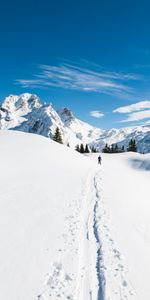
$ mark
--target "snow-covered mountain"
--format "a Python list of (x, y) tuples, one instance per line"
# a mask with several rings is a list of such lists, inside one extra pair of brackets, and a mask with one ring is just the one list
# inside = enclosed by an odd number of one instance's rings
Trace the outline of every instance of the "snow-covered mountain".
[(26, 93), (25, 93), (18, 96), (16, 95), (11, 95), (5, 98), (1, 105), (0, 110), (0, 124), (1, 129), (7, 129), (14, 128), (24, 122), (28, 119), (27, 115), (31, 112), (35, 110), (38, 110), (42, 105), (38, 96), (32, 94)]
[(125, 149), (127, 148), (131, 139), (131, 138), (136, 140), (138, 151), (141, 152), (147, 153), (150, 152), (150, 125), (143, 125), (141, 126), (135, 126), (118, 129), (112, 128), (114, 129), (107, 130), (97, 139), (95, 140), (93, 144), (97, 149), (101, 151), (105, 144), (108, 143), (108, 145), (115, 144), (117, 143), (119, 147), (123, 146), (124, 144)]
[(86, 143), (90, 144), (94, 142), (104, 131), (98, 128), (96, 128), (76, 118), (70, 110), (66, 108), (63, 108), (57, 111), (53, 108), (51, 104), (42, 104), (39, 99), (36, 95), (28, 94), (23, 94), (19, 96), (13, 95), (6, 98), (2, 104), (0, 109), (1, 129), (10, 129), (12, 128), (21, 131), (39, 134), (51, 138), (57, 126), (59, 128), (62, 134), (64, 143), (68, 143), (73, 147), (79, 143)]
[(93, 145), (100, 152), (106, 143), (110, 144), (109, 145), (118, 143), (116, 144), (127, 147), (129, 142), (131, 138), (135, 138), (138, 146), (138, 151), (146, 153), (146, 152), (150, 152), (150, 124), (139, 126), (134, 126), (125, 128), (117, 129), (103, 130), (90, 125), (82, 121), (75, 117), (73, 113), (67, 108), (61, 108), (60, 110), (56, 111), (51, 104), (43, 104), (40, 100), (38, 96), (29, 93), (25, 93), (18, 96), (14, 95), (11, 95), (5, 98), (1, 105), (0, 110), (0, 125), (1, 129), (13, 129), (26, 132), (34, 133), (48, 137), (52, 138), (56, 128), (58, 126), (62, 134), (63, 140), (65, 144), (69, 143), (72, 148), (81, 143), (88, 144), (92, 147)]
[(60, 117), (62, 122), (66, 129), (68, 136), (68, 141), (70, 140), (71, 143), (71, 134), (74, 133), (75, 137), (78, 141), (79, 142), (85, 143), (92, 144), (95, 140), (96, 139), (103, 134), (104, 130), (97, 128), (86, 123), (76, 118), (70, 110), (66, 108), (63, 108), (57, 112)]

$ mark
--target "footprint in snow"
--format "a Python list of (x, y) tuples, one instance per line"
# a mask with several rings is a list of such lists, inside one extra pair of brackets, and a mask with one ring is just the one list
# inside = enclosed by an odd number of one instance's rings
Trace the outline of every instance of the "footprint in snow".
[(66, 273), (63, 268), (61, 263), (57, 262), (51, 264), (50, 271), (48, 275), (47, 276), (44, 286), (44, 292), (40, 295), (39, 295), (37, 300), (53, 300), (58, 298), (59, 299), (64, 300), (68, 299), (73, 300), (72, 289), (72, 277), (71, 275)]

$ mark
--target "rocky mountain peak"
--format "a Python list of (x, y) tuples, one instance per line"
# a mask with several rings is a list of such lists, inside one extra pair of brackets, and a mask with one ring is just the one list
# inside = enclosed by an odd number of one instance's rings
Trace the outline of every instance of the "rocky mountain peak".
[(9, 112), (14, 113), (17, 111), (21, 112), (20, 113), (20, 115), (28, 112), (35, 108), (39, 108), (42, 105), (38, 96), (33, 94), (27, 93), (25, 93), (18, 96), (16, 95), (11, 95), (5, 98), (2, 104), (2, 108), (8, 111)]
[(60, 116), (60, 117), (62, 121), (66, 126), (70, 125), (70, 124), (75, 118), (75, 117), (72, 112), (72, 111), (65, 107), (61, 108), (61, 109), (57, 111), (59, 116)]

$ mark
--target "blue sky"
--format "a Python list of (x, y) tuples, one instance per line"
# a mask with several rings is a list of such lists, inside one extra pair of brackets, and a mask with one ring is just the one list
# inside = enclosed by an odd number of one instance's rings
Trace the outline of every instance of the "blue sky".
[(44, 101), (52, 102), (55, 108), (66, 106), (73, 110), (78, 117), (96, 126), (105, 128), (129, 126), (149, 122), (150, 118), (150, 20), (149, 16), (150, 2), (145, 0), (136, 0), (130, 1), (114, 0), (44, 0), (6, 1), (1, 4), (0, 15), (0, 65), (1, 69), (0, 76), (1, 87), (0, 94), (1, 102), (8, 94), (18, 94), (26, 92), (36, 93)]

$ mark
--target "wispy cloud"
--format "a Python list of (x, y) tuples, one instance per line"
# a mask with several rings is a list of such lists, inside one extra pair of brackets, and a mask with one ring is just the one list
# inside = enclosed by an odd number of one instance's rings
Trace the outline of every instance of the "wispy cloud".
[(94, 117), (95, 118), (100, 118), (104, 116), (104, 114), (100, 111), (90, 111), (90, 116)]
[(146, 64), (136, 64), (132, 67), (135, 69), (145, 69), (150, 68), (150, 64), (148, 63)]
[(146, 101), (142, 101), (126, 106), (120, 107), (114, 110), (113, 112), (124, 113), (129, 113), (142, 110), (145, 109), (150, 109), (150, 100), (144, 100)]
[(101, 93), (118, 96), (126, 96), (132, 94), (133, 90), (130, 86), (130, 82), (133, 81), (140, 80), (142, 77), (136, 74), (129, 73), (106, 71), (100, 66), (91, 63), (91, 65), (86, 63), (84, 67), (79, 64), (73, 64), (68, 62), (57, 66), (47, 65), (39, 65), (38, 68), (37, 73), (32, 75), (31, 79), (17, 79), (15, 82), (19, 84), (23, 87), (54, 87), (73, 90), (77, 90), (85, 92), (90, 92)]
[(127, 118), (123, 120), (119, 121), (122, 123), (123, 122), (128, 122), (139, 121), (150, 118), (150, 100), (144, 100), (146, 101), (142, 101), (126, 106), (120, 107), (112, 111), (115, 113), (126, 114), (127, 114)]
[(121, 121), (121, 123), (124, 122), (128, 122), (139, 121), (150, 118), (150, 110), (144, 110), (146, 111), (135, 112), (128, 115), (127, 119)]

